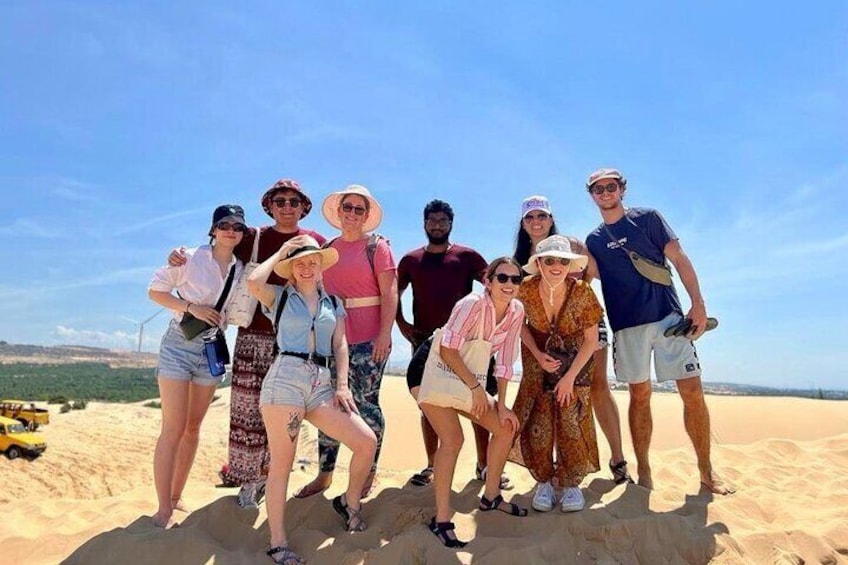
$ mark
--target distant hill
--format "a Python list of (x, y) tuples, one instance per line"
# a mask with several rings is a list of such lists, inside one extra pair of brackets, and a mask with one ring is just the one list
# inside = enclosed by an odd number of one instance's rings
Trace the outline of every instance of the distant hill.
[(156, 366), (158, 355), (150, 353), (140, 353), (123, 350), (114, 350), (102, 348), (75, 345), (47, 346), (16, 344), (0, 341), (0, 364), (22, 363), (54, 365), (91, 362), (96, 363), (103, 363), (115, 368), (151, 368)]

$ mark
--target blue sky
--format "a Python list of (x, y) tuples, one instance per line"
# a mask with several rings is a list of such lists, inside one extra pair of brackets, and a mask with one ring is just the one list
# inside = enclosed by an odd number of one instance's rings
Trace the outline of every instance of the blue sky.
[[(172, 246), (203, 244), (212, 208), (223, 201), (244, 204), (250, 224), (266, 223), (258, 198), (276, 178), (297, 178), (315, 201), (353, 181), (370, 187), (387, 212), (380, 231), (390, 238), (397, 258), (423, 241), (421, 208), (435, 196), (452, 202), (457, 214), (453, 240), (474, 246), (489, 258), (511, 253), (522, 198), (535, 193), (549, 196), (561, 231), (583, 238), (601, 219), (582, 186), (586, 175), (599, 166), (618, 166), (630, 179), (627, 203), (659, 208), (679, 235), (698, 272), (709, 310), (722, 324), (698, 343), (706, 380), (803, 387), (848, 387), (848, 353), (839, 330), (848, 316), (846, 285), (848, 150), (848, 5), (838, 1), (783, 5), (718, 1), (685, 7), (658, 2), (606, 2), (588, 6), (559, 2), (430, 2), (425, 8), (377, 2), (301, 4), (270, 2), (217, 3), (9, 2), (0, 5), (0, 180), (6, 213), (0, 219), (4, 273), (0, 286), (0, 339), (15, 343), (82, 344), (132, 349), (136, 330), (124, 317), (143, 319), (157, 310), (146, 297), (147, 280)], [(154, 352), (167, 319), (164, 314), (149, 324), (144, 348)], [(329, 234), (327, 223), (314, 211), (304, 225)], [(408, 356), (408, 347), (396, 341), (395, 361)]]

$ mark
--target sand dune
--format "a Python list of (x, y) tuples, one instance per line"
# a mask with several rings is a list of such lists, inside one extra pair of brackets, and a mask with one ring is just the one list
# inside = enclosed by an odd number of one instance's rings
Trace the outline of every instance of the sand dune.
[[(369, 529), (362, 534), (346, 534), (327, 500), (344, 490), (345, 466), (340, 464), (335, 485), (323, 496), (289, 502), (287, 524), (294, 547), (313, 563), (629, 563), (848, 563), (848, 403), (782, 398), (707, 397), (714, 418), (715, 464), (740, 490), (732, 497), (716, 498), (699, 491), (694, 458), (682, 426), (682, 407), (676, 395), (654, 395), (654, 463), (656, 488), (652, 493), (637, 486), (615, 487), (604, 471), (585, 479), (586, 510), (572, 515), (534, 513), (524, 519), (479, 513), (475, 507), (483, 484), (473, 480), (474, 451), (469, 428), (454, 485), (458, 536), (474, 540), (462, 551), (445, 550), (424, 526), (434, 511), (431, 488), (409, 486), (407, 478), (424, 464), (416, 409), (401, 379), (388, 378), (381, 396), (388, 424), (377, 490), (364, 507)], [(52, 415), (52, 423), (44, 429), (50, 448), (36, 461), (0, 461), (0, 563), (139, 564), (271, 563), (264, 554), (268, 541), (265, 510), (240, 510), (235, 503), (236, 489), (215, 488), (216, 473), (225, 458), (229, 390), (225, 390), (209, 410), (194, 470), (184, 498), (195, 511), (182, 517), (180, 527), (164, 532), (153, 527), (150, 517), (156, 506), (152, 483), (152, 452), (159, 425), (159, 411), (141, 406), (90, 403), (88, 410)], [(315, 472), (317, 433), (305, 425), (291, 484), (292, 490), (307, 482)], [(517, 486), (510, 494), (529, 506), (534, 483), (524, 469), (509, 465), (507, 471)], [(616, 393), (622, 414), (626, 414), (626, 395)], [(601, 460), (609, 456), (602, 440)]]

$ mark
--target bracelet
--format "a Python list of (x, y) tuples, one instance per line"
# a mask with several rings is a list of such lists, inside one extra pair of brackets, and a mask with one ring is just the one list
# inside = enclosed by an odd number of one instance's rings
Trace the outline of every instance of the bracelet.
[(481, 386), (479, 382), (477, 382), (477, 383), (474, 387), (470, 387), (470, 391), (472, 391), (480, 387)]

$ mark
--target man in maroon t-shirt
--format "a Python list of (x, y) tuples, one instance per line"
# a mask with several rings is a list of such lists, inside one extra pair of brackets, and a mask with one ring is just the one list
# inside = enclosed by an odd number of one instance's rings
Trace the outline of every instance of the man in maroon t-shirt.
[[(402, 334), (412, 345), (413, 359), (416, 351), (435, 331), (446, 323), (456, 302), (471, 292), (474, 280), (482, 282), (488, 264), (476, 250), (449, 242), (454, 216), (454, 212), (449, 204), (440, 200), (433, 200), (424, 207), (424, 228), (429, 244), (411, 251), (402, 258), (398, 266), (398, 291), (400, 296), (411, 283), (413, 294), (413, 323), (406, 322), (400, 301), (396, 320)], [(417, 485), (430, 484), (433, 473), (433, 460), (438, 444), (438, 436), (422, 412), (421, 425), (427, 457), (427, 467), (412, 477), (411, 482)], [(476, 478), (484, 477), (489, 434), (485, 428), (474, 424), (475, 437), (478, 457)], [(411, 366), (420, 360), (412, 359)]]

